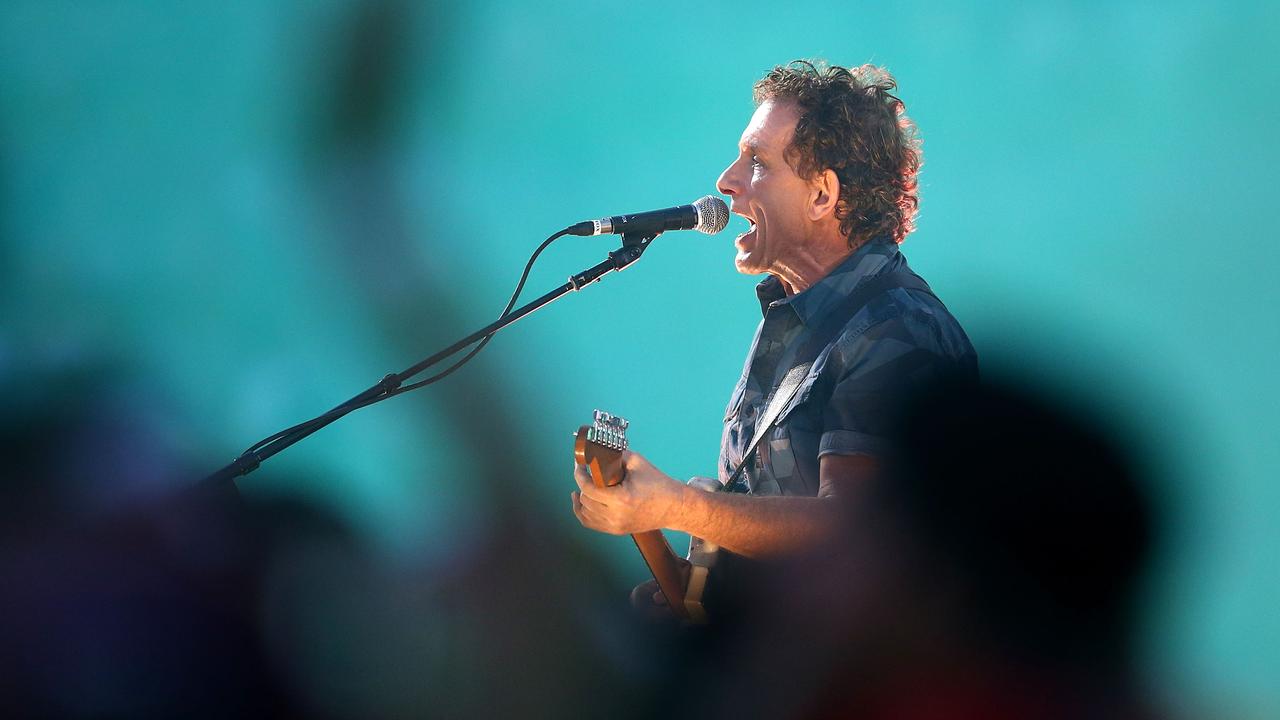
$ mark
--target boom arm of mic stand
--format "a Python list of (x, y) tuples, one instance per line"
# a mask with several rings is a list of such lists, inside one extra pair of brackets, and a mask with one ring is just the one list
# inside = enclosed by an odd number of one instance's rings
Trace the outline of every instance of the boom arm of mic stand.
[(304, 423), (296, 431), (283, 434), (255, 450), (245, 452), (230, 463), (204, 479), (201, 484), (205, 486), (217, 485), (247, 474), (257, 469), (262, 462), (353, 411), (391, 396), (405, 381), (470, 345), (502, 329), (568, 293), (580, 290), (586, 286), (598, 281), (607, 273), (625, 268), (641, 256), (655, 236), (635, 237), (624, 235), (622, 247), (609, 253), (607, 259), (569, 278), (568, 282), (508, 314), (401, 372), (389, 374), (376, 384), (310, 422)]

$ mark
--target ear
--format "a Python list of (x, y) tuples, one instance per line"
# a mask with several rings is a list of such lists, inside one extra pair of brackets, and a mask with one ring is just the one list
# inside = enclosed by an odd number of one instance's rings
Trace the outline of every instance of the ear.
[(840, 199), (840, 185), (838, 177), (833, 169), (826, 169), (817, 175), (811, 182), (811, 201), (809, 207), (809, 220), (818, 221), (834, 214)]

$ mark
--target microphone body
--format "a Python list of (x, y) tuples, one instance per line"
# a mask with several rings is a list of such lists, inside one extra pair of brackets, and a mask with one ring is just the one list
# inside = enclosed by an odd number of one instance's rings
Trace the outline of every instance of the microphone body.
[(719, 197), (708, 195), (693, 203), (664, 209), (610, 217), (579, 223), (569, 228), (567, 234), (586, 236), (606, 234), (653, 236), (669, 230), (680, 230), (693, 229), (709, 234), (721, 232), (728, 223), (728, 207)]
[(632, 234), (646, 235), (659, 233), (669, 230), (682, 230), (695, 228), (698, 222), (697, 210), (691, 204), (664, 209), (610, 217), (595, 221), (592, 235), (609, 234)]

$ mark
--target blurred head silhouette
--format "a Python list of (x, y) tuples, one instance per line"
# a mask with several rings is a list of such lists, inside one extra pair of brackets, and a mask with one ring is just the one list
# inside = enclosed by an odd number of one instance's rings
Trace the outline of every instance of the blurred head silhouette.
[(905, 408), (881, 482), (872, 488), (867, 505), (896, 525), (923, 568), (950, 585), (973, 641), (1012, 655), (1055, 662), (1096, 661), (1099, 653), (1118, 660), (1126, 644), (1133, 593), (1151, 543), (1151, 521), (1134, 463), (1125, 455), (1119, 438), (1112, 437), (1094, 420), (1075, 417), (1032, 392), (1007, 384), (946, 381), (928, 389)]
[(949, 379), (934, 383), (905, 401), (876, 478), (841, 499), (848, 517), (840, 538), (816, 552), (778, 566), (762, 584), (755, 613), (722, 644), (734, 648), (733, 666), (784, 668), (788, 678), (751, 705), (808, 716), (857, 715), (863, 717), (1144, 717), (1130, 678), (1130, 636), (1136, 591), (1153, 541), (1153, 524), (1136, 465), (1127, 457), (1121, 440), (1095, 421), (1070, 413), (1043, 393), (1008, 383)]

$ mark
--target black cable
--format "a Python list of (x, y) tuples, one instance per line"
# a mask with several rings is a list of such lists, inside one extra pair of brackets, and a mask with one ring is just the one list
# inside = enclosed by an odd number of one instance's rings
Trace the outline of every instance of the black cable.
[[(332, 422), (353, 411), (434, 383), (453, 373), (477, 355), (495, 335), (496, 331), (485, 336), (460, 360), (445, 370), (421, 381), (362, 399), (353, 398), (318, 416), (276, 433), (255, 443), (242, 453), (241, 457), (256, 453), (272, 443), (290, 439), (300, 434), (304, 436), (324, 425)], [(567, 228), (554, 234), (542, 242), (528, 260), (511, 298), (499, 316), (498, 321), (505, 319), (515, 305), (537, 258), (551, 243), (569, 233), (572, 228)], [(413, 375), (401, 378), (397, 373), (396, 378), (401, 383)]]
[[(486, 336), (463, 358), (454, 365), (438, 374), (426, 379), (397, 389), (388, 394), (387, 397), (403, 394), (438, 381), (442, 379), (455, 371), (481, 351), (494, 336), (496, 332)], [(568, 233), (568, 228), (549, 237), (532, 254), (523, 271), (520, 279), (509, 301), (504, 309), (500, 314), (498, 320), (504, 319), (515, 305), (524, 287), (532, 267), (538, 257), (552, 242)]]

